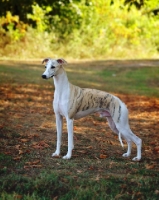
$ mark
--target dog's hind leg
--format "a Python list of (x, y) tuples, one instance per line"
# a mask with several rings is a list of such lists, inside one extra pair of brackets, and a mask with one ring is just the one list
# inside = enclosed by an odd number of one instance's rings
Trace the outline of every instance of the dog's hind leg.
[(133, 161), (139, 161), (141, 158), (141, 154), (142, 140), (133, 133), (130, 128), (128, 118), (128, 111), (125, 105), (123, 104), (122, 103), (121, 111), (121, 115), (115, 123), (117, 129), (121, 134), (122, 137), (126, 140), (128, 145), (128, 149), (126, 153), (122, 155), (124, 156), (122, 157), (126, 157), (130, 156), (131, 152), (132, 144), (132, 142), (136, 144), (137, 150), (137, 156), (133, 158)]
[[(129, 157), (131, 155), (132, 143), (133, 141), (136, 144), (137, 148), (137, 155), (134, 159), (133, 157), (133, 161), (139, 161), (141, 158), (141, 152), (142, 140), (133, 133), (130, 128), (128, 124), (128, 121), (125, 121), (125, 125), (121, 127), (121, 125), (116, 125), (111, 117), (107, 117), (108, 123), (112, 131), (119, 135), (119, 141), (120, 139), (120, 135), (126, 140), (128, 147), (127, 152), (123, 154), (123, 157)], [(122, 143), (120, 140), (121, 144), (122, 146)]]
[(137, 149), (137, 156), (133, 158), (133, 161), (139, 161), (141, 158), (141, 152), (142, 140), (134, 134), (128, 126), (126, 127), (128, 128), (119, 128), (118, 126), (119, 131), (120, 129), (121, 134), (127, 142), (128, 146), (127, 154), (126, 152), (125, 154), (124, 152), (123, 157), (129, 157), (131, 155), (131, 151), (132, 143), (133, 141), (136, 145)]
[(108, 122), (108, 124), (111, 129), (114, 133), (119, 134), (119, 133), (118, 129), (117, 129), (115, 124), (111, 116), (110, 117), (106, 117)]
[(123, 136), (127, 143), (128, 148), (126, 153), (125, 153), (121, 156), (125, 157), (129, 157), (131, 154), (132, 145), (132, 141), (129, 139)]
[(108, 122), (108, 124), (112, 131), (118, 135), (119, 136), (119, 140), (121, 144), (122, 148), (123, 147), (123, 143), (121, 138), (121, 134), (116, 127), (116, 126), (111, 116), (110, 117), (106, 117)]
[(133, 161), (139, 161), (141, 158), (141, 154), (142, 140), (138, 137), (130, 130), (131, 140), (136, 144), (137, 148), (137, 156), (133, 158)]

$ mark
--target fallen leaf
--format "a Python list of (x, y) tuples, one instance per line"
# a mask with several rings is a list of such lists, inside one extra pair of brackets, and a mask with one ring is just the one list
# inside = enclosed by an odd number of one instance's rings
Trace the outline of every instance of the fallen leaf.
[(4, 152), (4, 154), (9, 155), (13, 154), (12, 153), (8, 151), (9, 152)]
[(95, 126), (99, 125), (94, 121), (93, 120), (93, 125)]
[(119, 199), (124, 195), (120, 194), (117, 194), (115, 197), (115, 199)]
[(58, 196), (57, 196), (53, 198), (53, 200), (57, 200), (58, 198)]
[(30, 165), (34, 168), (40, 168), (44, 166), (41, 165)]
[(21, 145), (15, 145), (15, 149), (19, 150), (20, 146)]
[(154, 169), (155, 168), (155, 164), (148, 165), (147, 163), (146, 168), (147, 169)]
[(61, 181), (65, 183), (68, 183), (68, 179), (64, 178), (61, 178)]
[(15, 127), (19, 128), (23, 126), (22, 125), (18, 125)]
[(45, 141), (40, 141), (38, 144), (42, 146), (44, 146), (46, 144)]
[(159, 151), (159, 146), (158, 146), (154, 148), (154, 151), (158, 153)]
[(4, 126), (5, 125), (0, 125), (0, 129), (2, 129)]
[(117, 150), (116, 153), (120, 155), (121, 155), (121, 151), (119, 150)]
[(141, 192), (137, 192), (136, 195), (139, 196), (143, 194)]
[(23, 166), (25, 167), (23, 168), (28, 170), (30, 167), (28, 166)]
[(25, 153), (28, 153), (29, 155), (30, 151), (28, 148)]
[(33, 134), (34, 137), (39, 137), (39, 135), (37, 134)]
[(34, 146), (38, 144), (38, 142), (33, 142), (32, 145)]
[(16, 156), (18, 157), (14, 157), (13, 160), (16, 161), (21, 159), (21, 156)]
[(22, 199), (24, 197), (21, 195), (15, 194), (14, 197), (14, 199)]
[(37, 164), (41, 161), (39, 160), (35, 160), (37, 161), (33, 161), (32, 164), (36, 165)]
[(86, 154), (88, 152), (85, 150), (80, 150), (76, 152), (83, 154)]
[(24, 169), (35, 168), (39, 168), (44, 167), (42, 165), (38, 165), (34, 164), (31, 162), (27, 162), (25, 163), (26, 165), (25, 164)]
[(115, 145), (115, 142), (111, 141), (107, 142), (112, 145)]
[(108, 157), (108, 156), (104, 154), (100, 154), (99, 158), (102, 159), (104, 159)]
[(31, 165), (33, 163), (31, 162), (25, 162), (26, 165)]
[(77, 173), (82, 173), (82, 170), (77, 170)]
[(151, 143), (150, 141), (150, 145), (155, 145), (156, 143), (156, 141), (152, 141)]
[(34, 149), (43, 149), (43, 147), (38, 145), (33, 146)]
[(155, 194), (158, 195), (159, 194), (159, 190), (155, 190)]
[(45, 143), (44, 147), (46, 148), (50, 146), (49, 145)]
[[(58, 155), (56, 155), (51, 158), (60, 158), (60, 156)], [(75, 156), (74, 154), (73, 156)]]
[(20, 139), (21, 142), (25, 143), (29, 141), (28, 139)]
[(34, 142), (32, 143), (32, 147), (36, 149), (41, 149), (49, 147), (49, 146), (45, 141), (41, 141), (39, 142)]
[(25, 153), (21, 150), (19, 150), (19, 155), (23, 154)]
[(99, 181), (100, 180), (100, 176), (98, 174), (95, 179), (95, 181)]
[(91, 166), (87, 169), (92, 170), (94, 169), (93, 166)]
[(88, 147), (85, 148), (87, 149), (93, 149), (93, 147), (92, 146), (88, 146)]

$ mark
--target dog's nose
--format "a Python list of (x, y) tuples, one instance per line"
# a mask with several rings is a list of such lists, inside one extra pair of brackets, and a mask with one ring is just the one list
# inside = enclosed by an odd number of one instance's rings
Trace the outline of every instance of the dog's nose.
[(42, 78), (45, 79), (47, 78), (46, 75), (42, 75)]

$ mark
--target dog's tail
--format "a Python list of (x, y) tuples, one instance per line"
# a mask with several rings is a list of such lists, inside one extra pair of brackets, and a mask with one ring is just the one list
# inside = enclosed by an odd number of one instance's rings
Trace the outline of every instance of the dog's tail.
[(124, 147), (121, 136), (121, 133), (119, 131), (119, 136), (118, 134), (119, 140), (120, 142), (122, 147)]

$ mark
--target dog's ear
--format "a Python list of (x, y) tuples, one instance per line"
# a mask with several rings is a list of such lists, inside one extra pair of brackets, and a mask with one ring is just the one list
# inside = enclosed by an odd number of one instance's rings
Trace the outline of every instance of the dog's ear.
[(63, 58), (59, 58), (58, 60), (57, 58), (57, 62), (61, 65), (67, 65), (67, 63)]
[(51, 59), (49, 58), (45, 58), (42, 62), (42, 64), (46, 62), (46, 63)]

